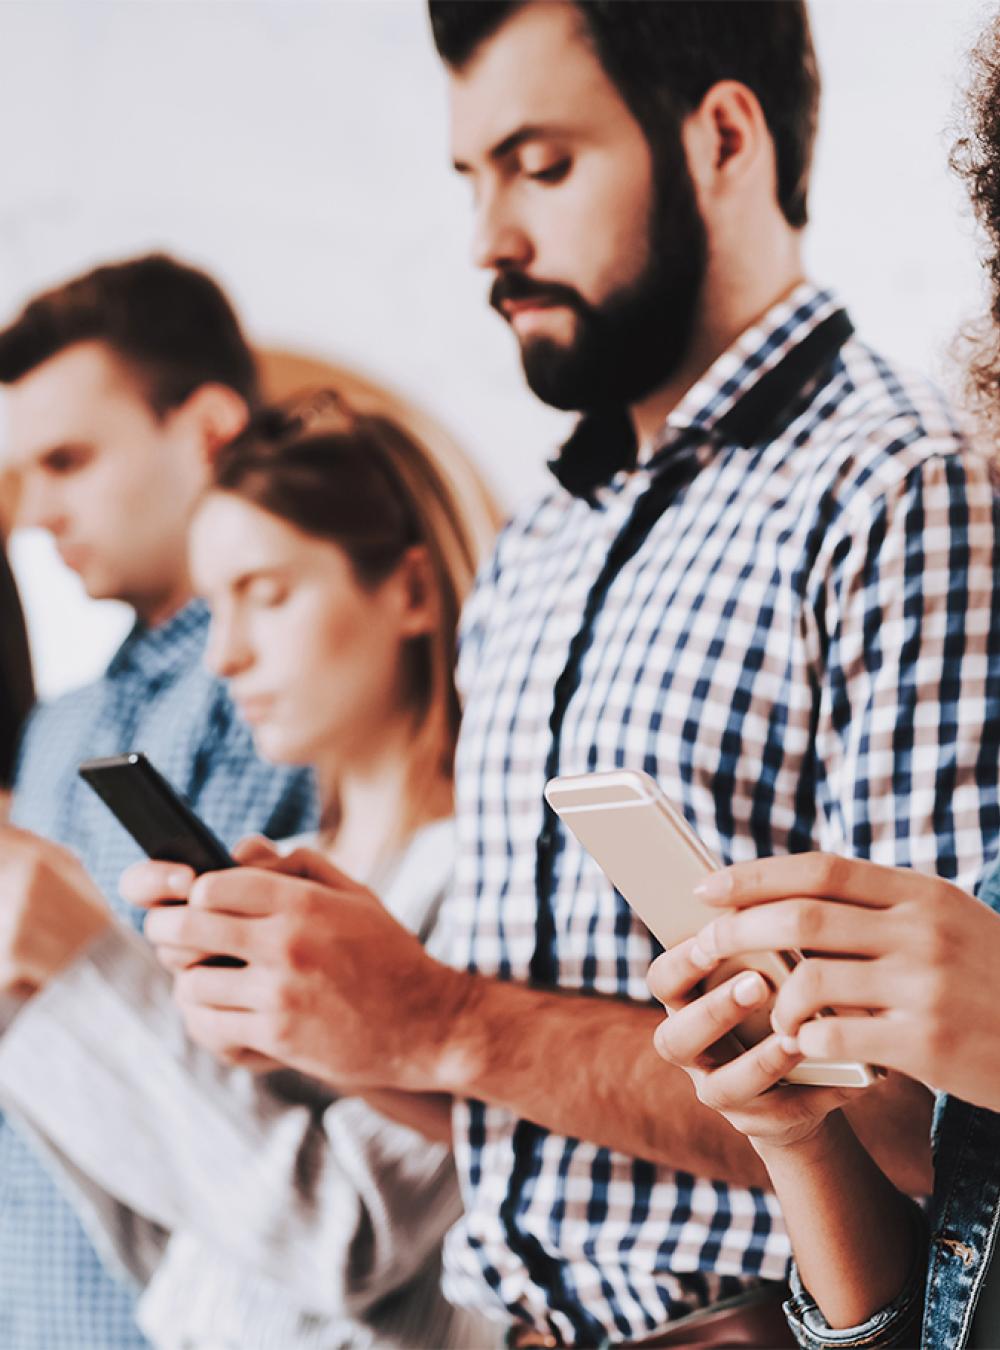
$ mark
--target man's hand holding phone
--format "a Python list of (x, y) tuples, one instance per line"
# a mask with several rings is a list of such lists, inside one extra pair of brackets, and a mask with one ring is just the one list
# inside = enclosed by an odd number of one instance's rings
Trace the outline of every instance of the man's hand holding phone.
[[(145, 934), (175, 974), (175, 996), (191, 1038), (223, 1059), (246, 1064), (250, 1052), (335, 1084), (342, 1092), (387, 1087), (433, 1092), (439, 1044), (464, 994), (469, 977), (428, 957), (416, 936), (397, 922), (373, 893), (338, 870), (322, 854), (303, 848), (282, 856), (257, 839), (234, 853), (242, 867), (196, 877), (188, 870), (164, 863), (137, 864), (122, 877), (122, 894), (128, 901), (150, 907)], [(223, 953), (244, 963), (240, 969), (217, 969), (197, 962), (206, 952)]]

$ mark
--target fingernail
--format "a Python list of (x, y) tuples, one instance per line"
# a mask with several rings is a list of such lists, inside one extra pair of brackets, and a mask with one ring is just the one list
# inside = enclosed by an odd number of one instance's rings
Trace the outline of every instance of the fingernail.
[(796, 1055), (800, 1053), (799, 1043), (796, 1037), (791, 1036), (781, 1035), (779, 1038), (779, 1045), (784, 1052), (789, 1055)]
[(171, 891), (184, 891), (190, 884), (190, 873), (185, 869), (178, 869), (168, 873), (166, 880), (168, 887)]
[(762, 976), (756, 972), (749, 972), (740, 977), (733, 988), (733, 997), (735, 1002), (743, 1007), (751, 1007), (762, 1002), (767, 995), (768, 988)]
[(729, 873), (723, 869), (711, 873), (700, 881), (694, 888), (694, 894), (703, 900), (720, 900), (725, 898), (732, 892), (732, 883)]

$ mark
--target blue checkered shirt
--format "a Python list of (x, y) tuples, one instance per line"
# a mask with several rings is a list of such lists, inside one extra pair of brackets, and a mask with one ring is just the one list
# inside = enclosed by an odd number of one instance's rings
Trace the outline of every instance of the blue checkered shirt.
[[(75, 771), (82, 760), (141, 748), (184, 794), (222, 839), (230, 844), (251, 831), (286, 838), (315, 824), (313, 789), (308, 774), (264, 765), (255, 755), (249, 735), (222, 686), (201, 665), (208, 623), (207, 609), (196, 601), (153, 631), (138, 625), (117, 652), (102, 680), (35, 711), (23, 740), (12, 815), (15, 824), (70, 846), (79, 854), (118, 915), (137, 925), (140, 919), (117, 895), (121, 871), (141, 856), (140, 850)], [(105, 1271), (77, 1218), (33, 1152), (9, 1121), (0, 1116), (0, 1346), (5, 1350), (110, 1350), (147, 1345), (133, 1321), (136, 1291)]]
[[(442, 921), (455, 939), (454, 959), (490, 976), (641, 1001), (656, 942), (542, 801), (547, 777), (631, 766), (653, 774), (711, 850), (726, 862), (817, 848), (935, 872), (971, 888), (997, 845), (1000, 756), (985, 729), (1000, 725), (1000, 601), (996, 511), (987, 465), (963, 440), (939, 395), (922, 380), (899, 374), (857, 339), (833, 296), (805, 283), (736, 340), (670, 414), (652, 455), (636, 468), (624, 417), (585, 421), (553, 467), (562, 485), (510, 524), (466, 611), (460, 673), (465, 709), (457, 762), (459, 840), (456, 888)], [(773, 1196), (655, 1165), (552, 1133), (501, 1108), (470, 1101), (456, 1106), (454, 1129), (466, 1214), (447, 1240), (445, 1291), (453, 1301), (538, 1327), (563, 1345), (639, 1339), (675, 1317), (759, 1278), (783, 1279), (790, 1249)]]

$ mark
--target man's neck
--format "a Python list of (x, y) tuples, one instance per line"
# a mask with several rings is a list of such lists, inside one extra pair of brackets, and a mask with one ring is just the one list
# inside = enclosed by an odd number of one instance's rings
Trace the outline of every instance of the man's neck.
[(728, 267), (724, 274), (714, 274), (711, 268), (706, 276), (703, 296), (686, 357), (669, 381), (629, 409), (638, 442), (640, 462), (651, 447), (669, 414), (689, 390), (742, 333), (805, 279), (797, 236), (793, 236), (786, 247), (776, 249), (769, 263), (748, 267), (743, 275), (734, 274), (734, 269)]
[(183, 609), (193, 598), (193, 593), (189, 584), (185, 585), (156, 598), (145, 597), (140, 600), (133, 598), (129, 600), (140, 622), (148, 629), (156, 629), (165, 624)]

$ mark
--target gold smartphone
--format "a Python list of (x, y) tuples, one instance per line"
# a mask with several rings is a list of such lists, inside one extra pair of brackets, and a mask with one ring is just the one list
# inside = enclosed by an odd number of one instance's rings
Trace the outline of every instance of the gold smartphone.
[[(721, 866), (650, 776), (638, 770), (623, 770), (554, 778), (545, 787), (546, 800), (653, 934), (667, 948), (694, 935), (719, 914), (717, 909), (702, 902), (692, 893), (699, 880)], [(786, 1082), (818, 1086), (868, 1087), (881, 1075), (873, 1066), (854, 1062), (805, 1060), (788, 1073)], [(705, 981), (706, 988), (715, 986), (742, 969), (759, 970), (777, 990), (801, 957), (801, 953), (766, 951), (724, 962)], [(738, 1028), (735, 1036), (744, 1047), (752, 1046), (771, 1033), (770, 1004), (750, 1015)]]

